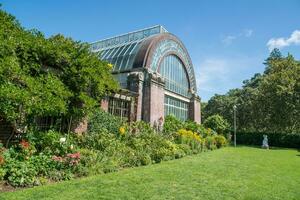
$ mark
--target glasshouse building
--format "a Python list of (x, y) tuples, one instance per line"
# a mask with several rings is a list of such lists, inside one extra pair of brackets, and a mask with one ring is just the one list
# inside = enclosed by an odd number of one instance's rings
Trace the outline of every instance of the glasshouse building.
[(152, 124), (164, 119), (164, 116), (173, 115), (179, 119), (184, 120), (193, 120), (201, 124), (200, 99), (196, 92), (196, 81), (193, 66), (189, 54), (181, 41), (174, 35), (170, 33), (162, 26), (156, 26), (132, 32), (92, 43), (90, 48), (93, 52), (98, 53), (100, 58), (107, 61), (113, 65), (113, 75), (120, 84), (122, 88), (121, 92), (108, 97), (102, 100), (101, 107), (108, 112), (131, 120), (143, 120)]

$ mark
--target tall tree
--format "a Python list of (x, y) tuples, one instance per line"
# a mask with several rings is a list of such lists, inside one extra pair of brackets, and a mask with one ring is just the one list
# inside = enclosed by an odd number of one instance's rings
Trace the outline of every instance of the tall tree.
[(300, 132), (300, 88), (300, 64), (290, 55), (283, 57), (278, 49), (274, 49), (264, 64), (266, 65), (266, 69), (263, 74), (256, 74), (249, 80), (245, 80), (242, 89), (231, 90), (224, 95), (215, 95), (208, 101), (208, 105), (203, 109), (207, 116), (217, 114), (222, 116), (232, 124), (232, 107), (235, 103), (237, 106), (237, 122), (239, 130), (254, 131), (285, 132)]
[(108, 63), (99, 60), (97, 56), (90, 52), (88, 44), (74, 41), (70, 38), (66, 38), (61, 35), (53, 36), (47, 40), (41, 32), (34, 30), (29, 31), (25, 30), (13, 16), (0, 9), (0, 117), (16, 124), (18, 122), (27, 123), (37, 116), (72, 116), (75, 118), (80, 118), (97, 105), (102, 97), (109, 92), (117, 90), (118, 86), (116, 81), (112, 77)]

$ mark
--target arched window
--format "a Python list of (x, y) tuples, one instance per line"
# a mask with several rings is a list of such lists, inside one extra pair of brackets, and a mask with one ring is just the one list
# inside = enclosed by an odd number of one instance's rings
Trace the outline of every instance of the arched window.
[(162, 61), (160, 65), (159, 72), (165, 79), (166, 89), (178, 94), (188, 97), (189, 85), (188, 79), (182, 62), (181, 62), (177, 56), (173, 55), (167, 55)]
[[(177, 56), (173, 55), (170, 55), (165, 57), (162, 61), (159, 69), (159, 73), (165, 78), (165, 88), (170, 91), (183, 96), (188, 97), (189, 91), (189, 84), (188, 80), (183, 64)], [(173, 115), (177, 118), (181, 120), (187, 120), (188, 118), (188, 102), (183, 101), (174, 97), (165, 94), (164, 109), (165, 116), (169, 115)]]

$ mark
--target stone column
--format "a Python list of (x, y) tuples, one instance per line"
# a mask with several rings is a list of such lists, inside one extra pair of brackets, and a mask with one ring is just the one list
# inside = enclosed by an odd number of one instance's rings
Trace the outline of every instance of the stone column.
[(147, 75), (147, 79), (145, 82), (144, 92), (143, 107), (144, 105), (143, 112), (143, 119), (147, 122), (151, 123), (153, 125), (154, 123), (158, 123), (159, 119), (159, 118), (164, 117), (164, 88), (165, 84), (164, 80), (159, 74), (155, 73), (149, 73), (148, 71)]
[(135, 97), (135, 103), (134, 101), (135, 107), (135, 109), (132, 106), (131, 109), (136, 111), (135, 116), (135, 118), (137, 121), (142, 120), (142, 109), (143, 92), (144, 76), (143, 72), (133, 72), (129, 74), (127, 78), (127, 89), (134, 92), (139, 96)]
[(190, 101), (189, 108), (189, 118), (194, 121), (201, 124), (201, 101), (200, 97), (195, 94), (194, 93)]

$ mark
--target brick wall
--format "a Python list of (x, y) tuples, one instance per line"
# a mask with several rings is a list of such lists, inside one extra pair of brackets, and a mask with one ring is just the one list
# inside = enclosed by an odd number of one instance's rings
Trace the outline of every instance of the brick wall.
[(194, 121), (198, 123), (201, 123), (201, 101), (199, 97), (197, 96), (193, 96), (191, 99), (189, 107), (189, 118)]
[(158, 118), (164, 117), (164, 80), (159, 75), (155, 74), (149, 74), (148, 78), (147, 83), (144, 88), (143, 110), (143, 120), (152, 124), (154, 124), (154, 122), (158, 122)]

